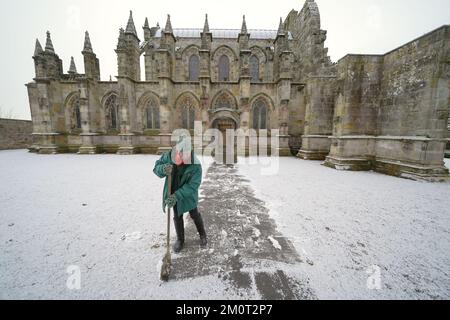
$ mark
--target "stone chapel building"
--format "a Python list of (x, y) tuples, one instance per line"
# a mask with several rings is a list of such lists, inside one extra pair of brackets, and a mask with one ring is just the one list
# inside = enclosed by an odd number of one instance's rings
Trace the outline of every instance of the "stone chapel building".
[[(100, 65), (87, 31), (83, 50), (85, 74), (79, 74), (72, 58), (68, 72), (64, 73), (61, 59), (56, 55), (49, 32), (44, 49), (37, 39), (34, 57), (36, 75), (33, 82), (27, 84), (36, 143), (31, 150), (43, 154), (70, 152), (83, 154), (108, 153), (128, 154), (139, 153), (160, 153), (170, 148), (171, 133), (177, 128), (194, 129), (194, 121), (201, 121), (203, 128), (232, 129), (278, 130), (279, 152), (281, 156), (296, 155), (303, 159), (323, 160), (328, 167), (346, 170), (371, 170), (411, 178), (441, 179), (449, 175), (443, 161), (448, 136), (447, 125), (449, 116), (450, 82), (450, 26), (444, 26), (386, 54), (380, 55), (347, 55), (336, 63), (331, 62), (324, 44), (327, 32), (321, 29), (319, 9), (314, 0), (307, 0), (299, 13), (293, 9), (276, 30), (249, 30), (244, 17), (241, 29), (211, 29), (207, 15), (202, 29), (174, 29), (169, 15), (164, 28), (150, 27), (147, 18), (143, 27), (143, 39), (138, 35), (131, 12), (126, 28), (120, 30), (116, 51), (118, 64), (117, 80), (101, 81)], [(145, 75), (141, 75), (140, 56), (145, 56)]]

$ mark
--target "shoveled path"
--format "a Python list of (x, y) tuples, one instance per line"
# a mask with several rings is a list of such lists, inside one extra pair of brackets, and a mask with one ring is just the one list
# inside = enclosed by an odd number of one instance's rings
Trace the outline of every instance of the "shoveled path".
[(234, 165), (225, 165), (213, 164), (209, 169), (202, 186), (202, 195), (200, 200), (199, 209), (204, 218), (209, 239), (209, 245), (207, 249), (200, 249), (198, 242), (198, 236), (194, 225), (190, 219), (186, 227), (186, 248), (181, 255), (173, 255), (173, 264), (172, 281), (205, 276), (215, 275), (225, 283), (229, 289), (241, 296), (253, 299), (265, 299), (272, 300), (289, 299), (315, 299), (315, 295), (309, 287), (308, 280), (303, 277), (298, 270), (298, 265), (306, 262), (302, 261), (291, 243), (277, 231), (275, 223), (269, 216), (267, 209), (262, 201), (256, 198), (249, 182), (239, 175)]

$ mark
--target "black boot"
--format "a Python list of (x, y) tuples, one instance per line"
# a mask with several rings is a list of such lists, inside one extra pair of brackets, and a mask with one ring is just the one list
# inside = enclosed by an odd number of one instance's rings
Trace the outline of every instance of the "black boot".
[(174, 252), (176, 253), (180, 253), (184, 248), (185, 239), (184, 230), (184, 222), (183, 217), (184, 216), (180, 217), (175, 216), (174, 218), (174, 222), (177, 236), (177, 240), (173, 247)]
[(198, 211), (198, 209), (194, 209), (194, 210), (190, 212), (191, 217), (193, 220), (198, 232), (200, 236), (200, 244), (202, 248), (205, 248), (207, 245), (207, 237), (206, 232), (204, 226), (203, 220), (201, 215)]

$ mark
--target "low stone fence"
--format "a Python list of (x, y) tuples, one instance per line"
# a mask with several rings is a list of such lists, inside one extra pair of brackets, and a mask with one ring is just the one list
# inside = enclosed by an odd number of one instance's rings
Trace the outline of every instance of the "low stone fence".
[(0, 150), (17, 149), (26, 149), (30, 147), (33, 143), (33, 139), (32, 135), (33, 129), (32, 121), (21, 120), (7, 119), (0, 119)]

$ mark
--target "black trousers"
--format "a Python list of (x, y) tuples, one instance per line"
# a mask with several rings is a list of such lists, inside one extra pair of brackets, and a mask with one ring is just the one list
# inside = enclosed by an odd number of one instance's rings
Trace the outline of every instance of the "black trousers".
[[(174, 211), (174, 219), (175, 227), (177, 234), (178, 240), (184, 242), (184, 222), (183, 215), (179, 216), (177, 211), (177, 207), (175, 204)], [(202, 217), (197, 208), (193, 209), (189, 213), (196, 226), (197, 230), (201, 237), (202, 236), (206, 236), (206, 234)]]
[[(201, 216), (197, 207), (189, 212), (190, 215), (193, 220), (197, 220), (195, 219), (199, 217), (197, 216)], [(174, 211), (174, 220), (182, 220), (184, 215), (180, 216), (178, 214), (177, 206), (175, 204)]]

